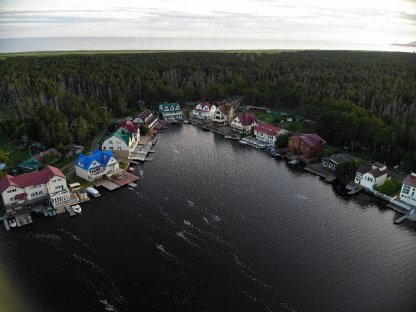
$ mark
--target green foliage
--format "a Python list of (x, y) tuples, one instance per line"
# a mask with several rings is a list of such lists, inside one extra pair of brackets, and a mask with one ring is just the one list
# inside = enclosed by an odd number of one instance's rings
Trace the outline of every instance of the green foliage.
[(392, 179), (388, 180), (381, 186), (376, 185), (374, 188), (378, 191), (384, 194), (389, 196), (393, 196), (400, 192), (402, 186), (402, 182), (398, 180)]
[(147, 135), (149, 133), (150, 129), (147, 125), (140, 125), (140, 134), (143, 135)]
[(6, 163), (6, 164), (10, 163), (10, 160), (8, 156), (5, 151), (4, 151), (0, 149), (0, 163)]
[(356, 172), (360, 164), (359, 162), (355, 160), (351, 160), (351, 161), (344, 162), (339, 164), (336, 169), (337, 176), (337, 180), (343, 184), (347, 184), (355, 178)]
[[(72, 143), (82, 144), (108, 125), (108, 114), (101, 108), (106, 106), (114, 117), (127, 115), (135, 106), (139, 98), (152, 108), (162, 101), (178, 101), (221, 100), (229, 97), (244, 96), (244, 105), (258, 105), (276, 109), (296, 112), (317, 122), (317, 132), (331, 144), (349, 147), (351, 151), (364, 151), (380, 155), (379, 160), (398, 165), (403, 160), (403, 168), (416, 170), (415, 158), (416, 144), (416, 55), (409, 53), (394, 53), (331, 51), (300, 51), (302, 52), (263, 53), (253, 60), (244, 60), (231, 53), (220, 52), (134, 53), (49, 53), (3, 58), (0, 62), (0, 109), (9, 119), (4, 123), (9, 139), (18, 139), (23, 133), (49, 146)], [(310, 131), (304, 124), (293, 122), (288, 130), (305, 132)]]
[(276, 141), (276, 147), (279, 148), (286, 148), (288, 145), (288, 139), (290, 135), (290, 133), (285, 133), (287, 134), (284, 134), (277, 136)]

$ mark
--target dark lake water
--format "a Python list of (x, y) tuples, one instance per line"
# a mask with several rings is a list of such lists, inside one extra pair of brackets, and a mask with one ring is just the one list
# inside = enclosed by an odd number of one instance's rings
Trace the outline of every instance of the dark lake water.
[(385, 208), (384, 204), (364, 195), (351, 198), (345, 196), (342, 187), (332, 186), (307, 173), (293, 171), (283, 162), (276, 161), (265, 154), (188, 125), (171, 127), (159, 137), (154, 161), (136, 167), (142, 179), (135, 189), (125, 188), (112, 193), (103, 192), (103, 196), (83, 205), (82, 215), (74, 218), (64, 214), (53, 218), (35, 217), (33, 225), (8, 232), (0, 229), (0, 249), (1, 311), (153, 311), (416, 311), (416, 226), (408, 221), (398, 226), (392, 223), (396, 213)]

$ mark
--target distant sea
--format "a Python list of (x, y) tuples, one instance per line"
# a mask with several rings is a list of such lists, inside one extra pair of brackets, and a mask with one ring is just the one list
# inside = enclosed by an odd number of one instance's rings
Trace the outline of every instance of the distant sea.
[(39, 37), (37, 38), (8, 38), (0, 39), (0, 53), (42, 51), (66, 51), (89, 50), (264, 50), (275, 49), (302, 50), (309, 49), (332, 50), (360, 50), (383, 51), (391, 51), (414, 52), (416, 48), (414, 47), (387, 45), (352, 45), (348, 43), (334, 43), (311, 41), (277, 40), (253, 39), (228, 39), (223, 38), (207, 39), (185, 38), (163, 38), (141, 37)]

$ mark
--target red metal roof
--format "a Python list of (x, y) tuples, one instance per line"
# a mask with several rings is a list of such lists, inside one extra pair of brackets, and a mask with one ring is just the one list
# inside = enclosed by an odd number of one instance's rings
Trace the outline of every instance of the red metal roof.
[(5, 175), (0, 181), (0, 193), (2, 193), (10, 186), (14, 186), (22, 188), (33, 185), (46, 184), (49, 180), (55, 176), (59, 176), (65, 178), (65, 176), (58, 168), (48, 165), (40, 171), (33, 172), (17, 176)]
[(255, 130), (258, 132), (261, 132), (271, 136), (276, 136), (282, 129), (278, 127), (274, 126), (270, 124), (264, 123), (258, 123), (258, 125)]
[(410, 175), (404, 180), (404, 184), (411, 186), (415, 188), (416, 188), (416, 175)]
[(208, 109), (212, 109), (210, 108), (214, 105), (208, 102), (201, 102), (197, 104), (195, 108), (195, 110), (198, 105), (202, 106), (201, 107), (201, 110), (205, 109), (204, 108), (204, 107), (208, 107)]
[(140, 125), (136, 124), (129, 120), (126, 121), (119, 126), (121, 127), (132, 133), (137, 133), (137, 132), (140, 127)]
[(244, 113), (239, 113), (237, 116), (243, 126), (248, 126), (252, 124), (254, 122), (256, 122), (256, 119), (254, 115), (248, 113), (242, 112)]

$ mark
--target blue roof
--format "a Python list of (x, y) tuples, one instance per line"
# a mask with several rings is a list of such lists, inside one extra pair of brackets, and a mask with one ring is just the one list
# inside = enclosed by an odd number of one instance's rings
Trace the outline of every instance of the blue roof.
[[(114, 159), (114, 155), (112, 151), (106, 151), (94, 150), (90, 155), (86, 155), (81, 153), (78, 157), (75, 163), (78, 166), (86, 170), (87, 170), (100, 166), (107, 165), (109, 161), (113, 156)], [(90, 167), (91, 165), (94, 161), (96, 161), (100, 164), (94, 167)]]

